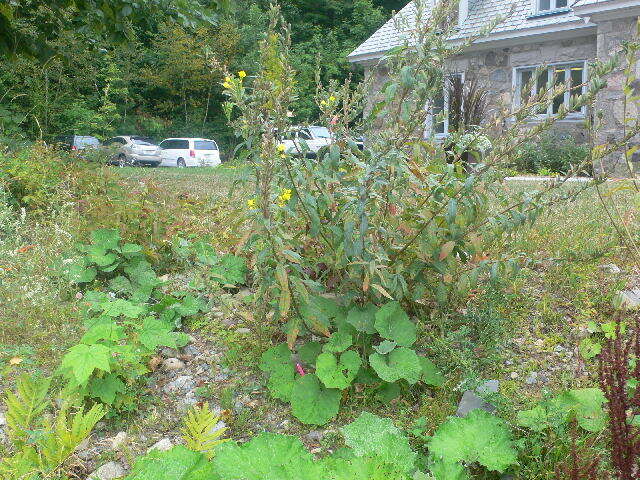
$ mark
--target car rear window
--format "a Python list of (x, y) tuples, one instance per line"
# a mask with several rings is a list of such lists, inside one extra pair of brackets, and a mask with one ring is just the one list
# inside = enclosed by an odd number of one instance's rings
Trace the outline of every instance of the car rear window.
[(136, 145), (146, 146), (153, 145), (151, 146), (156, 145), (153, 141), (152, 139), (143, 137), (132, 137), (132, 142)]
[(97, 138), (89, 136), (77, 136), (75, 139), (75, 144), (77, 147), (94, 146), (99, 146), (100, 144), (99, 140)]
[(195, 142), (194, 140), (194, 146), (195, 150), (217, 150), (217, 145), (212, 141), (200, 141), (196, 140)]
[(169, 140), (162, 142), (162, 144), (161, 145), (163, 149), (171, 150), (172, 149), (189, 149), (189, 144), (188, 140)]

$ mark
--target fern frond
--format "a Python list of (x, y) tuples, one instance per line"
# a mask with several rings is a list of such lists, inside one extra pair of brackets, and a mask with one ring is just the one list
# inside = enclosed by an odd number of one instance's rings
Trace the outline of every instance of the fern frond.
[(39, 469), (37, 468), (38, 458), (36, 451), (33, 447), (25, 446), (11, 457), (3, 458), (0, 461), (0, 480), (39, 480)]
[(220, 417), (214, 415), (206, 402), (201, 408), (195, 407), (188, 412), (181, 429), (182, 437), (185, 441), (188, 448), (204, 453), (209, 457), (213, 457), (214, 453), (214, 446), (229, 440), (220, 438), (228, 428), (226, 427), (218, 428)]
[(16, 388), (16, 392), (8, 392), (6, 398), (7, 411), (6, 416), (9, 434), (9, 436), (17, 448), (21, 448), (29, 439), (29, 432), (35, 430), (35, 428), (40, 421), (40, 417), (48, 405), (47, 394), (50, 385), (51, 379), (37, 378), (27, 375), (22, 375), (17, 381)]
[(65, 409), (61, 410), (58, 415), (55, 426), (51, 428), (48, 434), (38, 443), (40, 455), (40, 465), (43, 471), (48, 472), (52, 472), (59, 468), (74, 451), (82, 441), (88, 437), (95, 425), (106, 413), (104, 407), (100, 404), (96, 404), (88, 412), (79, 411), (70, 419)]

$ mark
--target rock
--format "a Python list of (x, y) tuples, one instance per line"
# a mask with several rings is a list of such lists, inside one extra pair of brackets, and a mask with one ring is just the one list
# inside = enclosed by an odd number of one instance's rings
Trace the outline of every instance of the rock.
[(128, 436), (126, 432), (122, 431), (121, 431), (112, 438), (110, 439), (111, 445), (113, 450), (119, 450), (128, 440)]
[(175, 349), (167, 347), (165, 347), (160, 350), (160, 354), (164, 357), (168, 359), (175, 357), (178, 355), (178, 351)]
[(223, 429), (226, 429), (227, 427), (226, 423), (223, 421), (219, 421), (218, 423), (209, 430), (208, 434), (211, 435)]
[(482, 394), (497, 393), (499, 386), (499, 380), (489, 380), (475, 389), (475, 391), (469, 390), (465, 391), (459, 404), (456, 413), (457, 416), (464, 417), (471, 411), (477, 409), (481, 409), (493, 414), (496, 410), (495, 406), (483, 400), (478, 394)]
[(512, 379), (517, 379), (519, 375), (518, 373), (514, 371), (515, 372), (511, 372), (510, 377)]
[(251, 290), (247, 288), (242, 288), (244, 289), (240, 289), (236, 294), (236, 297), (243, 298), (252, 295), (252, 294)]
[(163, 387), (163, 390), (167, 393), (183, 392), (187, 392), (194, 389), (196, 385), (196, 383), (193, 377), (189, 375), (183, 375), (178, 377), (174, 380)]
[(613, 304), (616, 309), (627, 310), (635, 310), (640, 308), (640, 289), (636, 288), (632, 290), (619, 291), (615, 296), (613, 300)]
[(6, 417), (4, 413), (2, 412), (0, 412), (0, 426), (8, 425), (7, 424)]
[(186, 355), (190, 355), (195, 357), (200, 356), (201, 352), (198, 348), (193, 345), (189, 344), (183, 348), (183, 353)]
[(163, 368), (168, 371), (174, 371), (179, 370), (185, 368), (185, 364), (180, 360), (176, 358), (167, 358), (162, 364)]
[(189, 391), (185, 396), (179, 399), (176, 406), (179, 411), (183, 412), (188, 410), (198, 403), (198, 400), (196, 396), (194, 391)]
[(621, 273), (621, 269), (615, 264), (611, 263), (612, 264), (604, 264), (599, 266), (599, 268), (603, 271), (608, 274), (619, 274)]
[(89, 475), (88, 480), (111, 480), (121, 478), (125, 476), (126, 472), (122, 465), (116, 462), (110, 462), (103, 465)]
[(307, 441), (314, 444), (319, 444), (322, 439), (325, 433), (319, 430), (313, 430), (304, 436)]
[(525, 380), (525, 383), (529, 385), (533, 385), (537, 383), (538, 379), (538, 372), (536, 372), (534, 371), (529, 374)]
[(239, 328), (235, 330), (236, 333), (241, 334), (247, 334), (251, 333), (251, 330), (247, 328)]
[(173, 448), (173, 444), (169, 438), (163, 438), (147, 449), (147, 453), (148, 453), (154, 450), (163, 451), (167, 451)]

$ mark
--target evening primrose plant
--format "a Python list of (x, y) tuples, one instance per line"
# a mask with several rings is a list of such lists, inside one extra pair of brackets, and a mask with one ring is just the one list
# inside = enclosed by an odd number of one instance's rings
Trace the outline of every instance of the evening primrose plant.
[[(429, 107), (442, 93), (448, 59), (462, 52), (467, 45), (450, 45), (440, 27), (455, 8), (455, 3), (439, 2), (430, 21), (424, 20), (424, 2), (417, 1), (418, 26), (407, 43), (391, 50), (383, 61), (390, 75), (377, 92), (369, 83), (319, 86), (316, 97), (322, 123), (329, 129), (332, 143), (315, 158), (283, 149), (282, 138), (290, 128), (291, 106), (295, 96), (295, 74), (289, 63), (290, 33), (277, 7), (272, 9), (270, 26), (261, 45), (261, 66), (248, 82), (236, 75), (228, 78), (226, 111), (244, 145), (243, 156), (253, 168), (254, 192), (248, 204), (255, 226), (246, 246), (253, 250), (256, 311), (275, 328), (281, 328), (287, 340), (265, 352), (260, 367), (269, 375), (268, 386), (273, 396), (291, 403), (293, 414), (305, 423), (323, 424), (337, 415), (341, 401), (358, 385), (367, 385), (387, 401), (419, 383), (435, 389), (444, 381), (434, 364), (415, 347), (421, 329), (437, 327), (428, 320), (454, 302), (464, 302), (480, 281), (492, 280), (518, 271), (516, 260), (489, 252), (515, 230), (534, 221), (546, 205), (577, 196), (588, 184), (569, 191), (557, 189), (580, 165), (552, 185), (515, 195), (503, 188), (505, 166), (511, 164), (519, 146), (542, 133), (574, 110), (590, 103), (614, 64), (596, 65), (585, 94), (572, 97), (572, 105), (555, 116), (531, 127), (528, 118), (559, 94), (556, 86), (524, 103), (517, 112), (503, 112), (472, 131), (454, 133), (464, 146), (452, 149), (429, 137), (423, 128), (429, 118)], [(478, 163), (472, 171), (462, 160), (470, 144), (478, 147)], [(364, 145), (354, 140), (364, 134)]]

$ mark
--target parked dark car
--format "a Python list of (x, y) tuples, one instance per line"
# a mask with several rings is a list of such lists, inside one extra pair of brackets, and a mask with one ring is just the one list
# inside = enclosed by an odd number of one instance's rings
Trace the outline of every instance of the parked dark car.
[(76, 151), (83, 150), (89, 148), (97, 148), (101, 146), (100, 141), (95, 137), (91, 136), (73, 135), (67, 136), (60, 136), (55, 139), (55, 144), (60, 148), (64, 150), (72, 151)]

